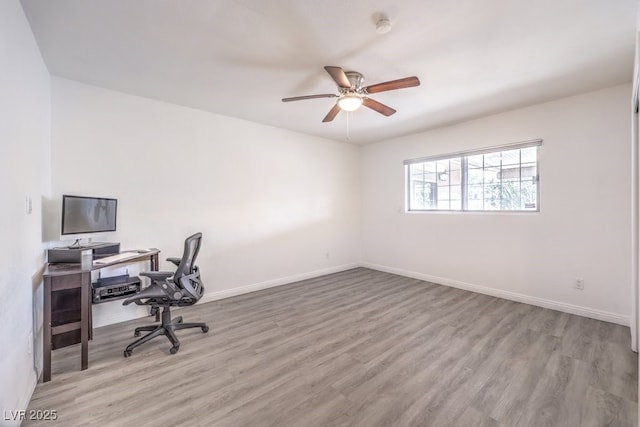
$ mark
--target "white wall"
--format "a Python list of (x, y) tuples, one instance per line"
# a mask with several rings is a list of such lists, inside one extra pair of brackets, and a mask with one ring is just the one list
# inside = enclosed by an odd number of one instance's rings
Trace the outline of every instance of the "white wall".
[[(638, 272), (638, 267), (640, 263), (639, 244), (640, 239), (638, 226), (639, 222), (639, 210), (640, 190), (638, 186), (639, 180), (639, 175), (638, 166), (640, 162), (639, 138), (638, 135), (640, 131), (638, 113), (632, 112), (632, 150), (635, 154), (634, 159), (635, 170), (633, 172), (634, 193), (632, 198), (634, 203), (632, 212), (633, 212), (634, 237), (633, 248), (634, 256), (633, 261), (633, 285), (632, 299), (634, 299), (632, 321), (635, 320), (635, 331), (632, 325), (632, 347), (637, 353), (638, 349), (638, 334), (640, 330), (640, 317), (638, 311), (640, 304), (640, 298)], [(640, 1), (637, 1), (636, 25), (635, 56), (633, 83), (633, 94), (640, 96), (638, 89), (638, 84), (640, 73), (639, 67), (640, 61)], [(638, 408), (638, 419), (640, 419), (640, 405)], [(640, 372), (640, 357), (637, 364)], [(640, 395), (640, 380), (638, 383), (638, 390)], [(636, 106), (632, 106), (634, 110)]]
[[(628, 325), (631, 307), (631, 223), (630, 118), (629, 111), (631, 86), (624, 85), (530, 107), (364, 147), (363, 157), (363, 259), (367, 265), (456, 286), (621, 323)], [(541, 212), (533, 214), (485, 213), (404, 213), (404, 177), (403, 160), (525, 140), (542, 137), (540, 174), (541, 186)], [(576, 277), (585, 278), (585, 290), (579, 291), (572, 288)]]
[[(634, 71), (632, 82), (633, 86), (631, 95), (632, 99), (631, 112), (631, 130), (632, 136), (631, 140), (632, 188), (631, 192), (632, 208), (632, 294), (632, 310), (630, 322), (632, 341), (632, 349), (637, 352), (638, 344), (638, 331), (639, 327), (638, 306), (638, 300), (639, 296), (638, 289), (638, 269), (639, 237), (638, 226), (639, 222), (638, 213), (638, 199), (639, 201), (638, 184), (639, 180), (638, 169), (639, 160), (638, 155), (638, 114), (636, 111), (640, 94), (638, 90), (638, 86), (640, 79), (639, 68), (640, 54), (640, 45), (638, 32), (636, 31)], [(638, 9), (638, 19), (636, 27), (638, 30), (640, 23), (640, 9)]]
[[(184, 237), (200, 230), (205, 236), (199, 259), (208, 298), (219, 297), (343, 268), (359, 261), (360, 182), (359, 147), (282, 130), (241, 120), (89, 86), (54, 77), (52, 81), (53, 129), (52, 156), (52, 222), (48, 228), (51, 239), (59, 238), (59, 202), (62, 193), (114, 197), (118, 199), (118, 232), (108, 239), (121, 242), (123, 248), (159, 247), (162, 258), (181, 255)], [(123, 313), (121, 305), (113, 314)]]
[[(41, 314), (35, 319), (33, 312), (41, 309), (41, 289), (43, 258), (41, 199), (49, 194), (50, 128), (50, 79), (19, 1), (9, 0), (0, 2), (0, 147), (2, 153), (0, 157), (0, 223), (3, 229), (0, 244), (0, 370), (0, 411), (25, 410), (37, 381), (34, 360), (41, 360), (41, 353), (34, 356), (32, 349), (34, 327), (37, 340), (42, 321)], [(32, 214), (26, 214), (26, 196), (32, 197)], [(15, 424), (3, 419), (2, 423)]]

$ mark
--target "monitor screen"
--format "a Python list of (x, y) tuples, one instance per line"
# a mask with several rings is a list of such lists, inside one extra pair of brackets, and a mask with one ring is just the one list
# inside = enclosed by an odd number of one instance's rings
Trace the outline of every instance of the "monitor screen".
[(63, 195), (62, 212), (62, 235), (116, 231), (116, 225), (117, 199)]

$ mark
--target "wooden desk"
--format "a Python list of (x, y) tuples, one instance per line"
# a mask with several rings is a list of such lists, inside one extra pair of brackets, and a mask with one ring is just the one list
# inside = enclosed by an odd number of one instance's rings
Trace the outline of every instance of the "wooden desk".
[[(160, 251), (153, 249), (148, 252), (140, 253), (124, 260), (107, 264), (94, 264), (92, 268), (83, 270), (79, 264), (47, 264), (44, 274), (43, 317), (43, 383), (51, 380), (51, 353), (53, 349), (77, 343), (77, 331), (80, 331), (81, 355), (81, 371), (88, 368), (88, 345), (91, 329), (91, 272), (107, 267), (120, 265), (133, 262), (150, 261), (150, 268), (153, 272), (158, 270), (158, 255)], [(52, 311), (52, 306), (57, 305), (62, 308)], [(64, 299), (64, 304), (59, 303)]]

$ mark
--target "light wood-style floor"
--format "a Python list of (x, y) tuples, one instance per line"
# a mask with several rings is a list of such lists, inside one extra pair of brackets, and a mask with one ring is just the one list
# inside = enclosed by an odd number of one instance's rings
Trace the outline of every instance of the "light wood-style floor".
[(95, 329), (90, 347), (90, 369), (81, 372), (77, 345), (53, 352), (53, 381), (38, 385), (28, 409), (56, 409), (59, 425), (140, 426), (152, 425), (225, 426), (557, 426), (637, 426), (637, 355), (630, 350), (629, 328), (371, 270), (360, 268), (180, 310), (186, 321), (207, 321), (211, 331), (204, 335), (199, 329), (178, 332), (182, 347), (177, 355), (169, 355), (170, 343), (161, 337), (136, 350), (131, 358), (123, 358), (122, 351), (133, 338), (133, 327), (150, 322), (148, 318)]

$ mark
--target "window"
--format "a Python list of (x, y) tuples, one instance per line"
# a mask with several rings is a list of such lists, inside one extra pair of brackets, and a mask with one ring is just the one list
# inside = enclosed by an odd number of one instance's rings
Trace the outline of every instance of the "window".
[(435, 157), (410, 160), (405, 161), (405, 169), (407, 184), (407, 211), (445, 210), (458, 211), (539, 211), (539, 176), (538, 153), (542, 140), (535, 140), (487, 150), (467, 152)]

